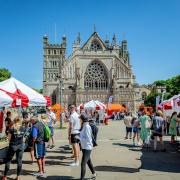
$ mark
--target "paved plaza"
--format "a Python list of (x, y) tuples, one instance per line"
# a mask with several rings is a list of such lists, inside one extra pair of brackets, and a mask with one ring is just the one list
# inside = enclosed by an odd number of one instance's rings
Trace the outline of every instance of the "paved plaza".
[[(143, 149), (143, 150), (139, 147), (132, 147), (132, 140), (124, 140), (125, 129), (122, 121), (111, 121), (107, 127), (103, 125), (99, 126), (98, 147), (93, 150), (92, 157), (93, 161), (97, 174), (97, 180), (157, 180), (180, 180), (180, 154), (176, 152), (175, 147), (169, 146), (167, 141), (167, 152), (163, 153), (163, 152), (154, 153), (151, 149)], [(68, 148), (67, 133), (67, 129), (60, 130), (56, 129), (56, 147), (52, 150), (48, 150), (46, 160), (46, 170), (47, 178), (38, 178), (41, 179), (56, 180), (75, 179), (79, 179), (80, 173), (80, 167), (71, 167), (68, 165), (72, 162), (70, 150)], [(22, 177), (21, 175), (21, 180), (33, 180), (37, 178), (30, 174), (36, 172), (37, 168), (36, 164), (32, 165), (30, 159), (30, 155), (27, 153), (24, 154)], [(15, 164), (12, 164), (9, 179), (15, 178), (16, 168)], [(86, 175), (87, 179), (91, 177), (91, 175), (87, 167), (87, 171)], [(0, 173), (4, 169), (4, 165), (0, 165)], [(164, 138), (168, 140), (169, 136)]]

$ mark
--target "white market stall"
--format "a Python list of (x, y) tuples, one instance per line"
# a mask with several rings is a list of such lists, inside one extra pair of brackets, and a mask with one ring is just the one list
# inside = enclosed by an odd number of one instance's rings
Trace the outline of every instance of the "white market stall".
[(46, 106), (47, 104), (47, 100), (45, 97), (34, 90), (16, 79), (13, 77), (10, 78), (4, 81), (0, 82), (0, 90), (7, 94), (7, 95), (13, 99), (12, 106), (13, 107), (20, 106), (24, 107), (35, 106)]
[(90, 110), (105, 110), (106, 108), (106, 106), (104, 104), (97, 100), (92, 100), (84, 104), (84, 109), (87, 110), (85, 109)]
[(163, 101), (158, 107), (159, 109), (163, 110), (164, 115), (167, 117), (167, 116), (171, 116), (174, 111), (177, 111), (175, 112), (180, 113), (180, 94), (174, 96), (168, 100)]
[(12, 98), (9, 96), (4, 92), (0, 90), (0, 107), (11, 107), (11, 106), (13, 102), (13, 98)]

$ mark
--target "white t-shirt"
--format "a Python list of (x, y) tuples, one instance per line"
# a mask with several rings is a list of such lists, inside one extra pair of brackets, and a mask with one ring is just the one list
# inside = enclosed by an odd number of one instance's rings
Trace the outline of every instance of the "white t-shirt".
[(80, 133), (80, 140), (82, 149), (91, 150), (92, 150), (93, 146), (92, 139), (92, 130), (89, 124), (87, 123), (86, 122), (83, 126), (83, 127)]
[(52, 112), (47, 112), (47, 116), (48, 118), (47, 123), (49, 127), (53, 127), (56, 121), (56, 117), (54, 113), (51, 111)]
[(81, 132), (79, 131), (81, 127), (80, 123), (79, 114), (78, 113), (74, 111), (70, 116), (70, 122), (72, 125), (71, 134), (78, 134)]
[(132, 117), (130, 116), (125, 116), (124, 119), (124, 123), (126, 126), (127, 127), (132, 127), (131, 121), (132, 123)]

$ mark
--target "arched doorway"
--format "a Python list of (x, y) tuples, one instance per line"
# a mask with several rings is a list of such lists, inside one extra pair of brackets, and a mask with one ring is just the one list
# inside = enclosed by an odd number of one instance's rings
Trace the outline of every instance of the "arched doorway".
[(55, 98), (57, 98), (56, 93), (56, 91), (53, 91), (52, 96), (51, 94), (52, 104), (53, 105), (57, 103), (57, 99)]
[(88, 66), (85, 73), (84, 78), (84, 89), (91, 90), (106, 90), (108, 87), (108, 77), (107, 72), (104, 66), (104, 65), (99, 62), (95, 60), (96, 61), (94, 61), (88, 65)]

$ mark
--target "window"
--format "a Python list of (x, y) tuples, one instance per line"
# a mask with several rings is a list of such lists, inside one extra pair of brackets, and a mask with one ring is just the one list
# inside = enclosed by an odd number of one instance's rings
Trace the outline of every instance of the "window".
[(103, 89), (107, 89), (108, 84), (108, 80), (107, 73), (104, 67), (99, 63), (95, 61), (96, 62), (92, 62), (87, 68), (85, 73), (84, 82), (84, 88), (86, 89), (99, 90)]
[(90, 50), (95, 50), (93, 51), (102, 50), (102, 46), (100, 44), (97, 40), (94, 40), (91, 45), (90, 48)]

